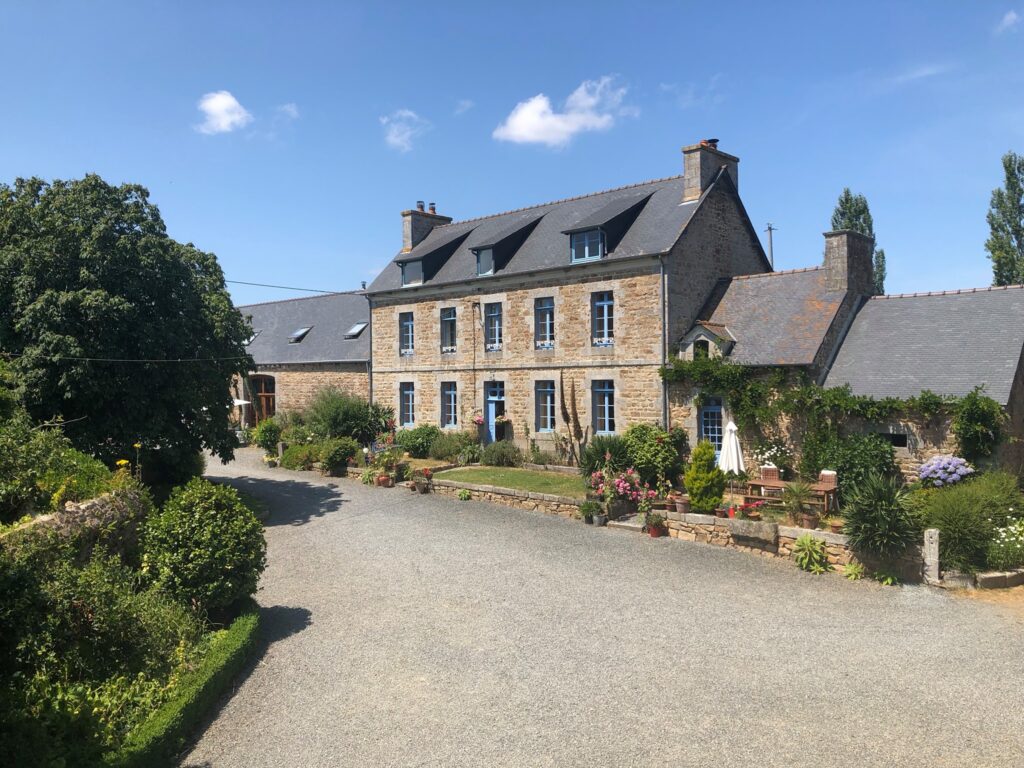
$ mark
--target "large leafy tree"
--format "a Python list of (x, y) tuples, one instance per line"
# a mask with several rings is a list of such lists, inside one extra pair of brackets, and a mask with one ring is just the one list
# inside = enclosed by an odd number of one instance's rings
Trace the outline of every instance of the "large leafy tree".
[(1004, 186), (996, 189), (992, 193), (987, 219), (991, 234), (985, 244), (993, 269), (993, 284), (998, 286), (1024, 284), (1024, 157), (1011, 151), (1003, 156)]
[(135, 456), (134, 443), (142, 442), (145, 460), (172, 469), (206, 448), (227, 460), (236, 442), (229, 424), (231, 377), (250, 368), (244, 343), (250, 333), (247, 322), (232, 304), (215, 256), (169, 238), (158, 210), (143, 187), (131, 184), (114, 186), (91, 174), (80, 180), (45, 182), (37, 178), (19, 179), (12, 186), (0, 185), (0, 352), (9, 359), (27, 409), (36, 420), (63, 419), (66, 433), (78, 447), (108, 461)]
[[(846, 229), (856, 231), (874, 238), (873, 220), (866, 197), (860, 194), (853, 194), (849, 188), (844, 188), (837, 201), (831, 220), (832, 231)], [(873, 258), (873, 271), (874, 291), (876, 295), (884, 294), (884, 285), (886, 274), (886, 259), (884, 249), (876, 249)]]

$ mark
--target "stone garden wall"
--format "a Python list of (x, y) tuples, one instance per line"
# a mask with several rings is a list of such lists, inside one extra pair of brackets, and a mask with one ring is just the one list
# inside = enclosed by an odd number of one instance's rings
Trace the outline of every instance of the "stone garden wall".
[(433, 493), (454, 498), (458, 497), (459, 490), (464, 489), (470, 492), (472, 500), (490, 502), (514, 508), (535, 511), (567, 517), (575, 517), (582, 501), (568, 497), (515, 490), (485, 485), (478, 485), (442, 480), (433, 480)]

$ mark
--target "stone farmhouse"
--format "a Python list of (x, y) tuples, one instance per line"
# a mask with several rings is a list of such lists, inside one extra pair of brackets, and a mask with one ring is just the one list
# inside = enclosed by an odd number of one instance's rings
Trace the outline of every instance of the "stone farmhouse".
[[(1013, 435), (1024, 435), (1024, 287), (896, 296), (872, 296), (872, 239), (851, 231), (824, 233), (824, 262), (808, 269), (773, 271), (739, 196), (738, 161), (710, 140), (683, 148), (681, 175), (458, 222), (421, 203), (402, 213), (402, 249), (365, 291), (247, 306), (256, 334), (249, 348), (258, 366), (244, 397), (274, 403), (258, 413), (301, 407), (319, 386), (335, 385), (394, 408), (400, 428), (429, 423), (449, 429), (479, 429), (482, 440), (511, 439), (550, 450), (572, 413), (591, 434), (621, 434), (631, 423), (652, 422), (686, 428), (691, 437), (720, 444), (729, 404), (716, 393), (694, 393), (662, 381), (659, 370), (675, 356), (721, 355), (738, 364), (799, 370), (825, 386), (849, 385), (855, 394), (907, 397), (925, 391), (962, 396), (978, 385), (1008, 410)], [(859, 427), (888, 437), (907, 468), (952, 447), (949, 424), (916, 424), (910, 418)], [(1004, 458), (1021, 465), (1020, 447), (1011, 443)]]

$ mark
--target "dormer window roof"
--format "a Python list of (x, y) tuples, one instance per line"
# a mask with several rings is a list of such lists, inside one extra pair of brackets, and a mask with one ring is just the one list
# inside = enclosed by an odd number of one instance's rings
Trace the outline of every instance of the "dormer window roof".
[(570, 236), (571, 263), (596, 260), (602, 258), (614, 249), (636, 219), (651, 196), (650, 191), (634, 195), (629, 195), (611, 200), (607, 204), (576, 222), (573, 226), (562, 232)]
[(306, 336), (311, 330), (313, 326), (308, 326), (299, 328), (289, 335), (288, 340), (289, 344), (297, 344), (302, 342)]

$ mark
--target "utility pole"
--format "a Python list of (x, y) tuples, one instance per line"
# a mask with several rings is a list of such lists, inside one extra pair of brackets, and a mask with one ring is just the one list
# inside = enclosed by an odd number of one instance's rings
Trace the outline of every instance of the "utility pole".
[(772, 269), (774, 269), (773, 246), (773, 232), (779, 228), (774, 227), (772, 223), (768, 221), (766, 231), (768, 238), (768, 258)]

